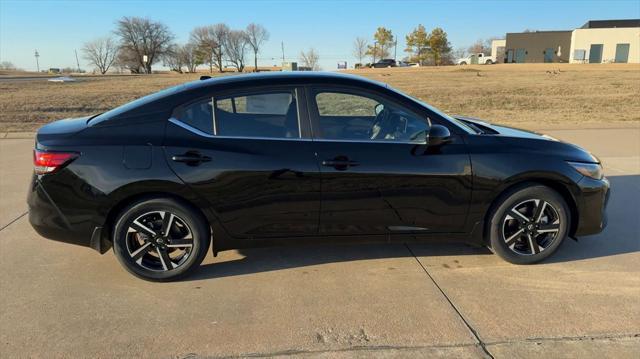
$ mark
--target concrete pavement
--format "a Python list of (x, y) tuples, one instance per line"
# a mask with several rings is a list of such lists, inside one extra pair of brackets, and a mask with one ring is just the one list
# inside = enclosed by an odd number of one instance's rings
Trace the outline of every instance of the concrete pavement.
[(219, 356), (385, 357), (430, 356), (521, 358), (540, 357), (635, 357), (640, 350), (640, 154), (640, 129), (606, 130), (547, 131), (550, 135), (582, 145), (603, 159), (613, 190), (609, 208), (610, 226), (600, 235), (566, 241), (551, 259), (535, 266), (513, 266), (484, 250), (451, 245), (375, 245), (256, 249), (224, 252), (216, 258), (209, 255), (197, 275), (182, 282), (162, 284), (139, 281), (121, 269), (111, 252), (101, 256), (88, 249), (44, 240), (30, 228), (26, 216), (25, 196), (32, 167), (31, 154), (33, 140), (0, 139), (0, 199), (0, 356), (5, 357), (44, 356), (99, 357), (128, 356), (160, 357)]

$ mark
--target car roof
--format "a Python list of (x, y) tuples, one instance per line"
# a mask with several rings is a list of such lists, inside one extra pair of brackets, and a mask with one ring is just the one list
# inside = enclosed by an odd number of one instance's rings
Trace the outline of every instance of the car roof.
[(286, 83), (299, 84), (307, 82), (312, 83), (336, 83), (346, 84), (350, 83), (355, 84), (367, 84), (389, 88), (385, 83), (376, 81), (360, 76), (334, 72), (310, 71), (292, 71), (290, 72), (266, 72), (246, 74), (221, 76), (185, 83), (183, 90), (187, 91), (222, 85), (226, 86), (259, 84), (266, 82), (270, 83), (275, 82), (281, 84)]

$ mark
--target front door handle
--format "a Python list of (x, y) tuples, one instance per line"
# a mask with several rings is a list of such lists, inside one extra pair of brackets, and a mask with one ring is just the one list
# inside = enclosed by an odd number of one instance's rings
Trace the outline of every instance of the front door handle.
[(181, 155), (174, 155), (171, 159), (176, 162), (181, 162), (191, 166), (196, 166), (203, 162), (207, 162), (211, 161), (211, 157), (203, 155), (196, 151), (189, 151)]
[(339, 156), (335, 158), (328, 160), (324, 160), (322, 161), (322, 165), (328, 167), (333, 167), (337, 170), (343, 171), (351, 167), (359, 166), (360, 164), (359, 162), (351, 160), (348, 157), (344, 156)]

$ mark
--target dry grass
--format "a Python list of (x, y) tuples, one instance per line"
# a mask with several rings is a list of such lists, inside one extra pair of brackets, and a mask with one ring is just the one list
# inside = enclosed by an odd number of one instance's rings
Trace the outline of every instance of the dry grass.
[[(351, 72), (379, 81), (386, 82), (451, 114), (464, 114), (495, 122), (529, 128), (570, 127), (584, 126), (597, 127), (640, 125), (640, 65), (625, 64), (597, 65), (538, 64), (509, 64), (505, 65), (430, 68), (406, 68), (359, 70)], [(148, 76), (122, 76), (90, 78), (74, 83), (51, 83), (44, 81), (0, 80), (0, 131), (31, 131), (45, 123), (62, 118), (92, 114), (104, 111), (136, 98), (176, 84), (197, 79), (198, 75), (161, 74)]]

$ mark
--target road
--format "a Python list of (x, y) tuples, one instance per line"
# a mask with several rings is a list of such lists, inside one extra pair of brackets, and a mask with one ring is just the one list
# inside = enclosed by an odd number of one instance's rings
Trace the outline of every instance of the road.
[(216, 259), (209, 255), (197, 275), (179, 283), (149, 283), (133, 277), (120, 268), (112, 252), (101, 256), (89, 249), (45, 240), (36, 234), (27, 223), (25, 195), (32, 168), (32, 139), (0, 139), (0, 211), (0, 354), (3, 358), (40, 356), (73, 357), (149, 357), (234, 356), (371, 357), (442, 356), (466, 358), (601, 357), (633, 358), (640, 350), (640, 129), (619, 129), (548, 131), (550, 135), (582, 145), (603, 160), (613, 190), (609, 208), (609, 226), (602, 234), (566, 241), (554, 256), (540, 265), (520, 266), (508, 264), (486, 250), (457, 245), (406, 244), (255, 249), (223, 252)]
[(59, 73), (61, 74), (49, 74), (26, 76), (0, 76), (0, 82), (12, 82), (35, 81), (40, 81), (45, 82), (52, 78), (63, 77), (71, 77), (79, 81), (86, 80), (90, 80), (98, 78), (115, 77), (124, 77), (143, 76), (136, 74), (110, 74), (102, 75), (84, 74), (80, 75), (66, 74)]

